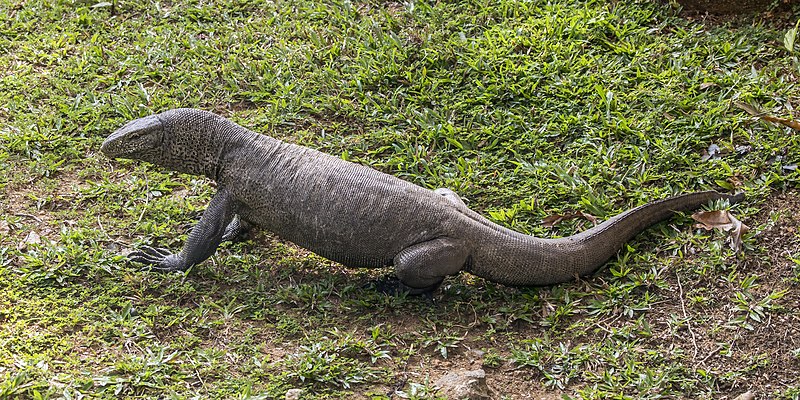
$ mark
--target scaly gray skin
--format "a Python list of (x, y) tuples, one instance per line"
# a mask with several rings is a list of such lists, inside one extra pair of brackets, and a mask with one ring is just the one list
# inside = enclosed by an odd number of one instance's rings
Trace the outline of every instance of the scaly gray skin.
[(447, 276), (463, 270), (492, 281), (508, 285), (552, 285), (590, 274), (616, 254), (624, 243), (649, 226), (667, 218), (675, 212), (692, 210), (712, 200), (727, 199), (733, 203), (744, 198), (708, 191), (688, 194), (657, 201), (629, 210), (579, 234), (559, 239), (540, 239), (507, 229), (491, 222), (469, 209), (454, 192), (446, 189), (431, 191), (386, 174), (307, 148), (287, 143), (255, 133), (212, 113), (191, 109), (176, 109), (130, 122), (112, 134), (102, 145), (102, 152), (109, 156), (147, 161), (180, 172), (206, 176), (219, 183), (219, 189), (178, 255), (165, 250), (147, 247), (130, 255), (131, 260), (146, 263), (161, 271), (183, 271), (211, 256), (222, 241), (233, 236), (251, 224), (257, 225), (322, 256), (352, 267), (394, 266), (399, 280), (408, 287), (421, 291), (433, 289)]

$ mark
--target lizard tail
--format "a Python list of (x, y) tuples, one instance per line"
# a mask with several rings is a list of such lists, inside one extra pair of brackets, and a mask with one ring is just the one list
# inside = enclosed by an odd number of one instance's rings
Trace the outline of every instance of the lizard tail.
[(675, 213), (693, 210), (713, 200), (727, 199), (732, 205), (744, 199), (744, 194), (729, 195), (711, 191), (703, 191), (673, 197), (653, 202), (631, 209), (579, 234), (557, 239), (544, 239), (522, 234), (496, 225), (482, 223), (477, 228), (480, 232), (478, 242), (482, 245), (473, 251), (465, 269), (478, 276), (507, 285), (534, 286), (550, 285), (570, 281), (576, 277), (589, 275), (603, 265), (620, 250), (625, 243), (650, 226), (668, 218)]

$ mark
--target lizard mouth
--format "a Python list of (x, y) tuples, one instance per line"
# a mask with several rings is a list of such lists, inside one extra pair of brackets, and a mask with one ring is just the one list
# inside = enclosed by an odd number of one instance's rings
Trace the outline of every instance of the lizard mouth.
[(153, 140), (157, 133), (162, 130), (163, 125), (160, 119), (156, 115), (140, 118), (129, 122), (111, 134), (103, 143), (100, 150), (107, 156), (113, 158), (128, 155), (140, 151), (149, 149), (153, 144)]

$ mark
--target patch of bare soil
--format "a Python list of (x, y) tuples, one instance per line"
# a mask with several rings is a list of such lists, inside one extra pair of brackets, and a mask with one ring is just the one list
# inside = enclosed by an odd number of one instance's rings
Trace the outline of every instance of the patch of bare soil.
[[(773, 4), (775, 0), (677, 0), (686, 10), (723, 14), (734, 14), (745, 13), (768, 10)], [(782, 0), (780, 4), (785, 5), (796, 4), (797, 0)]]
[[(675, 349), (691, 357), (691, 368), (705, 371), (717, 379), (719, 398), (734, 398), (747, 391), (755, 392), (757, 398), (769, 398), (775, 393), (800, 384), (800, 316), (794, 312), (800, 308), (799, 268), (793, 260), (800, 256), (800, 193), (783, 193), (773, 195), (763, 204), (761, 212), (754, 221), (747, 221), (750, 225), (764, 227), (756, 236), (757, 245), (764, 250), (747, 252), (740, 260), (732, 260), (725, 270), (696, 276), (687, 276), (685, 272), (680, 272), (681, 278), (676, 275), (671, 281), (672, 293), (661, 293), (668, 299), (663, 306), (653, 310), (653, 332), (662, 332), (654, 336), (653, 343), (662, 342), (661, 347)], [(671, 316), (687, 317), (689, 322), (676, 332), (671, 332), (668, 321)], [(756, 276), (753, 286), (747, 287), (746, 278)], [(694, 296), (703, 296), (707, 300), (693, 301)], [(767, 300), (777, 294), (777, 299)]]
[[(485, 371), (487, 385), (495, 395), (508, 399), (533, 399), (548, 400), (562, 399), (563, 392), (557, 390), (545, 388), (538, 380), (532, 378), (531, 370), (519, 369), (511, 363), (507, 363), (497, 368), (488, 368), (482, 365), (483, 359), (481, 351), (462, 349), (446, 359), (422, 356), (410, 358), (400, 381), (392, 387), (385, 387), (383, 393), (392, 395), (393, 390), (403, 389), (408, 390), (406, 383), (411, 382), (419, 383), (426, 382), (432, 384), (442, 377), (453, 371), (468, 371), (481, 369)], [(382, 392), (375, 387), (372, 392)]]
[[(725, 27), (731, 29), (750, 26), (754, 24), (765, 24), (777, 30), (784, 30), (792, 28), (797, 20), (793, 9), (800, 5), (800, 0), (782, 0), (778, 2), (767, 0), (736, 1), (696, 0), (677, 0), (682, 7), (681, 16), (691, 21), (701, 24), (706, 28)], [(776, 37), (775, 46), (782, 47), (782, 43)], [(757, 64), (755, 68), (761, 68)]]
[[(40, 177), (35, 177), (21, 183), (11, 184), (6, 188), (5, 201), (0, 201), (0, 215), (4, 216), (0, 221), (0, 241), (16, 242), (18, 249), (26, 246), (25, 240), (36, 242), (37, 238), (45, 237), (51, 241), (57, 241), (59, 237), (58, 225), (71, 221), (59, 221), (53, 215), (53, 211), (73, 208), (72, 199), (84, 184), (76, 173), (61, 173), (55, 181), (57, 185), (48, 188)], [(11, 222), (11, 217), (15, 217), (16, 222)], [(47, 197), (41, 194), (47, 192)]]

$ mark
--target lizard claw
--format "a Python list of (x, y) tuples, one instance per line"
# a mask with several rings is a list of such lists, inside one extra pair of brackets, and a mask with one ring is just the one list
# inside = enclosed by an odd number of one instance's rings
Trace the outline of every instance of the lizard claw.
[(234, 242), (238, 242), (247, 240), (249, 236), (250, 224), (244, 221), (237, 215), (236, 215), (230, 223), (226, 227), (222, 237), (223, 242), (229, 241)]
[(164, 248), (159, 248), (147, 246), (143, 246), (141, 250), (132, 252), (128, 255), (128, 259), (134, 262), (146, 264), (157, 264), (159, 263), (168, 256), (172, 254), (168, 249)]
[(145, 264), (144, 270), (153, 270), (163, 272), (184, 271), (186, 268), (184, 260), (179, 255), (173, 254), (169, 249), (147, 246), (143, 246), (140, 250), (132, 252), (127, 256), (129, 260), (136, 263)]

